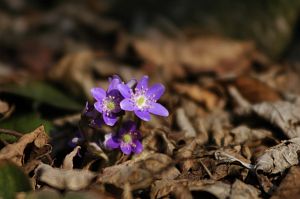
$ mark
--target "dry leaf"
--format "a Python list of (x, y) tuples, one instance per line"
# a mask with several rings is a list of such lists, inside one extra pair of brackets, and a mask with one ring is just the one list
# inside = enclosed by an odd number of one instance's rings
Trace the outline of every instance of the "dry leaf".
[(174, 148), (175, 150), (175, 145), (167, 136), (167, 132), (162, 129), (158, 129), (160, 128), (151, 130), (149, 135), (143, 139), (143, 145), (146, 151), (147, 150), (152, 150), (156, 152), (163, 153), (171, 156), (173, 153)]
[(251, 185), (246, 184), (243, 182), (237, 179), (233, 184), (231, 188), (231, 193), (229, 198), (232, 199), (256, 199), (260, 198), (259, 196), (260, 192), (258, 189)]
[(272, 102), (281, 100), (281, 98), (279, 94), (276, 90), (265, 83), (259, 80), (252, 77), (246, 76), (240, 76), (234, 80), (234, 84), (245, 99), (252, 103), (268, 102)]
[(50, 78), (54, 80), (63, 82), (67, 87), (71, 89), (74, 93), (79, 94), (78, 92), (82, 91), (87, 95), (85, 96), (90, 96), (90, 90), (95, 84), (93, 77), (91, 64), (96, 55), (90, 51), (83, 51), (79, 52), (68, 54), (59, 61), (58, 64), (52, 67), (49, 73)]
[(288, 138), (300, 137), (300, 107), (298, 104), (285, 101), (281, 101), (272, 103), (266, 102), (253, 105), (247, 108), (244, 108), (241, 112), (242, 115), (253, 113), (255, 113), (257, 116), (262, 118), (268, 121), (272, 124), (280, 128), (283, 132)]
[(220, 100), (217, 95), (213, 93), (208, 90), (202, 88), (194, 84), (187, 84), (177, 83), (173, 85), (174, 90), (178, 93), (182, 95), (186, 95), (192, 99), (199, 103), (204, 103), (206, 107), (210, 110), (212, 110), (220, 106)]
[(271, 199), (280, 199), (284, 198), (293, 199), (298, 199), (300, 196), (300, 188), (299, 190), (300, 184), (300, 180), (299, 182), (300, 174), (300, 168), (299, 166), (295, 166), (290, 169), (288, 173), (282, 181), (279, 187), (275, 192)]
[(252, 129), (246, 126), (242, 125), (235, 128), (230, 131), (230, 135), (231, 133), (233, 137), (233, 143), (236, 144), (240, 144), (244, 143), (248, 141), (260, 140), (267, 137), (271, 137), (272, 135), (273, 134), (269, 131), (264, 129)]
[(214, 72), (220, 75), (238, 74), (246, 70), (250, 67), (251, 60), (254, 50), (253, 44), (248, 42), (240, 42), (217, 37), (197, 37), (189, 39), (177, 38), (171, 38), (155, 30), (149, 30), (144, 38), (137, 38), (133, 40), (133, 47), (141, 58), (149, 62), (159, 66), (161, 65), (169, 68), (168, 72), (173, 75), (176, 70), (176, 66), (185, 66), (190, 73), (209, 72)]
[(9, 160), (13, 162), (19, 166), (22, 166), (23, 164), (24, 151), (27, 145), (34, 142), (34, 146), (38, 148), (42, 148), (44, 146), (48, 143), (48, 138), (47, 134), (46, 134), (43, 126), (40, 126), (32, 132), (24, 135), (16, 143), (10, 144), (4, 147), (0, 152), (0, 160)]
[(185, 113), (184, 109), (182, 108), (178, 108), (176, 111), (176, 120), (178, 125), (181, 130), (181, 131), (185, 132), (185, 138), (191, 138), (196, 137), (196, 132), (190, 120)]
[(35, 177), (38, 182), (42, 182), (48, 185), (57, 189), (63, 190), (67, 189), (68, 190), (73, 190), (75, 191), (83, 189), (89, 186), (95, 178), (96, 176), (97, 175), (92, 172), (87, 170), (76, 170), (78, 169), (70, 170), (66, 170), (62, 169), (54, 168), (49, 165), (43, 164), (41, 164), (36, 168), (35, 173)]
[(80, 146), (76, 146), (71, 153), (68, 154), (65, 158), (63, 162), (62, 168), (65, 169), (73, 169), (73, 160), (74, 158), (78, 153), (81, 148)]
[(299, 163), (298, 153), (300, 150), (300, 138), (295, 138), (288, 140), (284, 141), (280, 144), (270, 148), (265, 151), (263, 155), (258, 158), (256, 162), (255, 168), (257, 172), (261, 171), (265, 173), (272, 174), (274, 174), (282, 172), (286, 169), (290, 167)]
[(235, 152), (234, 152), (231, 150), (226, 150), (223, 149), (215, 151), (214, 155), (216, 160), (217, 160), (222, 163), (238, 163), (242, 166), (251, 170), (255, 169), (254, 168), (254, 165), (250, 164), (249, 160), (246, 159), (240, 155)]
[[(162, 178), (163, 171), (170, 169), (170, 164), (172, 163), (172, 159), (164, 154), (154, 153), (143, 154), (136, 159), (128, 161), (118, 165), (107, 167), (103, 170), (103, 174), (98, 177), (98, 182), (106, 184), (112, 184), (119, 188), (123, 188), (126, 183), (130, 183), (132, 190), (140, 189), (148, 187), (152, 182), (154, 178)], [(178, 171), (176, 175), (171, 175), (172, 179), (178, 176)]]

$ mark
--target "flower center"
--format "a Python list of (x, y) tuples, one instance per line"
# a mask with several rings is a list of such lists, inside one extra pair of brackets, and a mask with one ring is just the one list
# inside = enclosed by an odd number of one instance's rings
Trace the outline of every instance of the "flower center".
[(123, 135), (123, 142), (128, 143), (132, 142), (132, 138), (131, 135), (127, 133), (128, 134)]
[(114, 102), (112, 101), (107, 101), (105, 105), (106, 105), (106, 108), (110, 111), (114, 110), (116, 107)]
[(142, 108), (145, 104), (146, 100), (144, 96), (140, 96), (136, 99), (136, 103), (139, 108)]

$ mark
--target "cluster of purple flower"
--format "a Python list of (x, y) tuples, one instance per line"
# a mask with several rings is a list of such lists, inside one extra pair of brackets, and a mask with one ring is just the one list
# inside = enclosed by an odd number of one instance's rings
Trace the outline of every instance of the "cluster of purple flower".
[[(120, 117), (125, 114), (125, 111), (133, 111), (138, 118), (144, 121), (149, 121), (151, 118), (150, 113), (156, 115), (165, 116), (165, 117), (169, 115), (168, 110), (156, 101), (164, 94), (165, 88), (162, 84), (155, 84), (148, 88), (148, 76), (143, 76), (140, 81), (132, 80), (125, 84), (118, 76), (115, 76), (109, 80), (110, 84), (106, 92), (103, 88), (92, 88), (91, 93), (95, 100), (94, 107), (102, 116), (103, 120), (106, 125), (113, 126), (117, 123)], [(106, 135), (105, 138), (104, 145), (109, 149), (113, 149), (120, 148), (123, 153), (128, 155), (132, 153), (140, 153), (143, 149), (141, 142), (141, 135), (135, 123), (130, 120), (120, 124), (121, 126), (120, 131)]]

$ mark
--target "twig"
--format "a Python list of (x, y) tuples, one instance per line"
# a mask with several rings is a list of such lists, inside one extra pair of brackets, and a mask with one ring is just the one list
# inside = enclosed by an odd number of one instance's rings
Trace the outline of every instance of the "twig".
[(17, 132), (13, 130), (6, 129), (0, 128), (0, 133), (5, 133), (3, 134), (11, 135), (17, 137), (21, 137), (24, 135), (21, 133)]

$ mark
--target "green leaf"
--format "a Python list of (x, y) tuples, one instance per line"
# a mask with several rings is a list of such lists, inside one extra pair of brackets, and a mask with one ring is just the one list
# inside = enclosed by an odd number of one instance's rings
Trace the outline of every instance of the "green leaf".
[(17, 84), (3, 86), (0, 88), (0, 92), (1, 91), (17, 95), (24, 97), (29, 98), (37, 102), (43, 103), (52, 106), (64, 109), (73, 110), (80, 110), (82, 107), (82, 105), (67, 96), (61, 91), (50, 85), (44, 82), (33, 82), (23, 85), (15, 85)]
[[(9, 129), (10, 129), (23, 133), (31, 132), (35, 129), (41, 125), (44, 125), (45, 129), (45, 130), (48, 134), (52, 128), (53, 129), (54, 127), (51, 122), (43, 119), (38, 116), (40, 115), (33, 113), (26, 113), (28, 114), (17, 115), (9, 118), (0, 122), (0, 128)], [(13, 136), (2, 134), (0, 132), (0, 139), (5, 140), (9, 142), (13, 142), (17, 139)]]
[(0, 165), (0, 198), (10, 199), (14, 199), (17, 192), (26, 192), (31, 190), (31, 186), (28, 178), (19, 167), (11, 163), (5, 162), (1, 162)]

